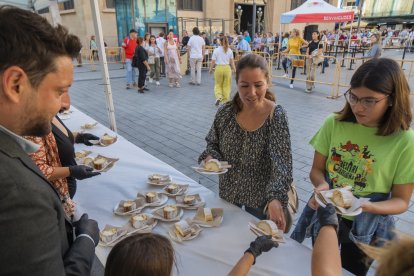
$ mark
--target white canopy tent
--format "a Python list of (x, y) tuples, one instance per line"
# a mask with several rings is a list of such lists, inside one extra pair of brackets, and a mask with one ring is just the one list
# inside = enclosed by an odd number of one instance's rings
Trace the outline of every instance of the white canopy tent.
[[(280, 18), (281, 22), (280, 27), (280, 34), (282, 34), (282, 24), (297, 23), (312, 23), (335, 22), (344, 22), (353, 21), (354, 15), (353, 11), (344, 10), (336, 7), (329, 4), (323, 0), (307, 0), (304, 4), (293, 10), (282, 14)], [(282, 36), (280, 35), (279, 42), (279, 45), (281, 45), (281, 40)], [(280, 46), (279, 48), (279, 55), (280, 53)]]
[[(101, 62), (101, 69), (104, 88), (106, 99), (106, 104), (110, 126), (111, 129), (116, 132), (117, 131), (113, 101), (108, 67), (102, 32), (102, 27), (100, 15), (99, 10), (98, 0), (90, 0), (91, 5), (94, 24), (95, 31), (98, 47), (98, 51)], [(9, 5), (16, 6), (20, 8), (25, 9), (36, 11), (44, 8), (49, 7), (57, 2), (64, 2), (68, 0), (56, 0), (52, 1), (46, 0), (0, 0), (0, 6), (5, 5)]]

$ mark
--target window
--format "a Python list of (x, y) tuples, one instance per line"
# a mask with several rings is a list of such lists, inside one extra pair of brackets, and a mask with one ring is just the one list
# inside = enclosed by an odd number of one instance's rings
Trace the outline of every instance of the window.
[(42, 9), (41, 9), (36, 12), (39, 14), (44, 14), (49, 13), (49, 8), (47, 7)]
[(177, 0), (177, 9), (180, 10), (185, 10), (202, 11), (203, 9), (202, 0)]
[(74, 1), (75, 0), (69, 0), (71, 1), (66, 1), (62, 3), (58, 3), (59, 7), (59, 10), (62, 11), (69, 10), (73, 10), (75, 8)]
[(115, 9), (115, 0), (108, 0), (104, 1), (106, 2), (106, 8), (109, 9)]
[(307, 1), (305, 0), (292, 0), (291, 3), (291, 10), (295, 9), (300, 6)]

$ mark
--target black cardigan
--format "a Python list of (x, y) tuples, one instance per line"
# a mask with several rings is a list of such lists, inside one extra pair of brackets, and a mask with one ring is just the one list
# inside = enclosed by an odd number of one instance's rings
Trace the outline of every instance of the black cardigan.
[(135, 50), (134, 56), (137, 57), (138, 62), (138, 66), (145, 66), (143, 62), (148, 60), (148, 54), (146, 50), (141, 46), (137, 46)]

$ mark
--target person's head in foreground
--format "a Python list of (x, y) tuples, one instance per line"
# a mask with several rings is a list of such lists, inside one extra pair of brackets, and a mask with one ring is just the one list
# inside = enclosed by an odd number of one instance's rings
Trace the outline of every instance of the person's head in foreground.
[(414, 237), (401, 233), (397, 233), (397, 237), (395, 240), (387, 242), (383, 247), (375, 247), (364, 244), (358, 244), (359, 247), (370, 257), (374, 259), (378, 262), (378, 266), (375, 275), (378, 276), (387, 276), (392, 275), (405, 276), (409, 276), (414, 275)]
[(161, 235), (152, 233), (150, 233), (133, 235), (123, 240), (114, 246), (108, 257), (105, 270), (105, 276), (116, 276), (120, 275), (125, 276), (168, 276), (172, 275), (172, 270), (175, 263), (175, 255), (173, 247), (169, 239)]
[(261, 106), (264, 102), (269, 100), (274, 102), (276, 97), (269, 91), (270, 75), (266, 61), (262, 56), (254, 54), (247, 54), (240, 59), (237, 64), (235, 77), (237, 85), (237, 92), (234, 97), (232, 103), (237, 113), (244, 108), (256, 108)]
[(401, 130), (408, 130), (412, 120), (412, 114), (410, 100), (410, 91), (408, 83), (400, 67), (394, 60), (386, 58), (371, 59), (360, 66), (354, 74), (350, 83), (350, 88), (345, 94), (347, 102), (344, 108), (338, 114), (338, 120), (343, 121), (355, 122), (368, 127), (378, 127), (377, 135), (384, 136), (390, 135)]
[(79, 38), (68, 33), (67, 29), (61, 26), (54, 27), (49, 24), (46, 19), (32, 12), (8, 6), (1, 6), (0, 11), (0, 82), (0, 124), (18, 135), (44, 136), (51, 131), (51, 121), (61, 107), (61, 98), (69, 89), (73, 81), (73, 70), (72, 59), (77, 56), (81, 48), (81, 44)]

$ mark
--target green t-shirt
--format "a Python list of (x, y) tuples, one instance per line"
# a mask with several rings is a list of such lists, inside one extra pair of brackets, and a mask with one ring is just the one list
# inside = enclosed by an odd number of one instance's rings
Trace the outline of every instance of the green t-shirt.
[(391, 191), (393, 184), (403, 184), (414, 183), (414, 130), (403, 131), (387, 136), (376, 136), (377, 128), (366, 127), (357, 123), (335, 121), (335, 114), (331, 114), (325, 121), (323, 125), (311, 140), (310, 143), (316, 151), (327, 157), (326, 170), (329, 174), (329, 178), (335, 187), (344, 186), (349, 185), (353, 187), (353, 193), (356, 195), (364, 196), (374, 192), (381, 193), (387, 193)]

